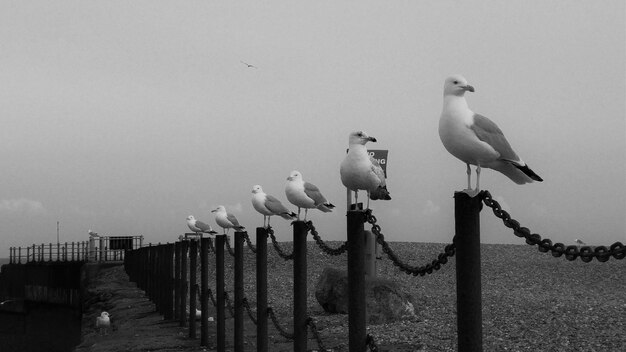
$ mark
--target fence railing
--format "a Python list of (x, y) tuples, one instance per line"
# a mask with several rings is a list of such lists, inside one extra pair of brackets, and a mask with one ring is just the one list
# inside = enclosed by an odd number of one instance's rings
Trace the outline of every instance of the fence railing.
[(90, 262), (113, 261), (123, 261), (125, 257), (125, 252), (131, 250), (137, 249), (143, 246), (143, 236), (99, 236), (95, 237), (91, 237), (88, 241), (40, 244), (36, 244), (26, 247), (10, 247), (9, 263), (14, 264), (19, 264), (35, 262), (72, 261), (86, 261)]
[[(348, 309), (349, 351), (379, 351), (375, 337), (367, 333), (365, 293), (365, 263), (366, 240), (364, 223), (372, 224), (371, 230), (384, 252), (398, 269), (413, 276), (435, 273), (451, 256), (456, 256), (457, 330), (458, 351), (482, 351), (482, 313), (480, 235), (480, 213), (483, 203), (493, 209), (496, 216), (502, 219), (506, 227), (511, 228), (517, 236), (524, 237), (529, 245), (538, 245), (541, 252), (551, 251), (554, 257), (564, 255), (569, 260), (580, 259), (586, 263), (594, 258), (603, 263), (610, 258), (621, 259), (626, 258), (626, 247), (618, 242), (608, 247), (600, 246), (594, 249), (583, 247), (579, 249), (544, 239), (522, 227), (492, 199), (488, 192), (484, 191), (473, 198), (462, 192), (455, 193), (455, 232), (453, 240), (437, 258), (421, 266), (412, 266), (405, 263), (395, 254), (384, 238), (381, 227), (370, 210), (350, 210), (347, 215), (347, 242), (336, 248), (326, 246), (311, 222), (293, 221), (293, 250), (288, 254), (276, 240), (272, 228), (256, 228), (256, 246), (252, 245), (247, 232), (236, 232), (232, 248), (226, 235), (215, 236), (215, 241), (209, 238), (186, 239), (175, 243), (146, 247), (128, 252), (124, 264), (129, 277), (154, 301), (158, 311), (167, 319), (180, 320), (180, 326), (189, 326), (189, 338), (196, 338), (196, 305), (198, 300), (201, 305), (200, 329), (201, 333), (200, 346), (208, 346), (208, 305), (211, 301), (216, 307), (216, 327), (217, 351), (225, 351), (225, 318), (227, 311), (234, 319), (234, 352), (243, 351), (243, 329), (244, 309), (257, 328), (257, 351), (268, 351), (268, 320), (282, 336), (293, 341), (293, 352), (307, 351), (308, 334), (310, 330), (320, 349), (325, 350), (325, 345), (318, 332), (315, 321), (307, 313), (307, 269), (306, 238), (309, 232), (327, 255), (342, 255), (347, 252), (349, 305)], [(273, 247), (280, 257), (293, 263), (293, 292), (283, 293), (293, 297), (293, 317), (290, 328), (284, 328), (272, 307), (268, 306), (267, 267), (268, 236), (272, 241)], [(245, 296), (243, 281), (243, 254), (245, 242), (256, 257), (256, 313)], [(224, 257), (226, 253), (234, 257), (234, 299), (230, 298), (225, 289)], [(215, 295), (208, 285), (208, 255), (214, 252), (215, 268)], [(200, 255), (200, 273), (196, 272)], [(196, 280), (199, 273), (200, 285)]]

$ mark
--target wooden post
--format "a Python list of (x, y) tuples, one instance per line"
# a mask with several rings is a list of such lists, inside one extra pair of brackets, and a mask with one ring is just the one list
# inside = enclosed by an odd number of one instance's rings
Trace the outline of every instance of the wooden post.
[(196, 319), (195, 321), (197, 302), (197, 263), (198, 241), (194, 239), (190, 241), (190, 291), (189, 314), (189, 338), (196, 338)]
[(256, 275), (257, 281), (256, 285), (257, 305), (257, 352), (268, 352), (268, 336), (267, 307), (268, 303), (267, 294), (267, 246), (268, 232), (266, 228), (262, 227), (256, 227)]
[(480, 221), (479, 217), (482, 206), (482, 198), (480, 194), (472, 198), (464, 192), (455, 192), (455, 229), (457, 300), (458, 352), (482, 352), (482, 314), (481, 291), (480, 227)]
[(217, 352), (225, 352), (225, 308), (224, 285), (224, 247), (226, 239), (226, 235), (218, 235), (215, 237), (216, 273), (216, 301), (217, 305), (216, 310), (217, 319), (216, 323), (217, 327)]
[(244, 352), (244, 309), (243, 305), (244, 291), (244, 258), (243, 247), (245, 239), (244, 238), (245, 232), (235, 231), (234, 242), (235, 255), (234, 262), (234, 352)]
[(208, 255), (210, 238), (201, 238), (201, 245), (200, 255), (201, 261), (201, 298), (201, 334), (201, 346), (208, 346), (209, 327), (208, 320), (209, 309), (208, 284)]
[(366, 311), (365, 288), (364, 235), (365, 212), (358, 210), (354, 211), (348, 211), (347, 218), (348, 262), (348, 297), (351, 297), (348, 301), (349, 327), (349, 352), (357, 352), (365, 351), (366, 347)]
[(174, 319), (180, 319), (181, 317), (180, 303), (181, 295), (181, 272), (180, 274), (181, 268), (181, 242), (175, 242), (174, 265)]
[(305, 352), (307, 349), (308, 332), (307, 319), (307, 243), (306, 239), (307, 235), (307, 227), (305, 221), (297, 221), (293, 223), (293, 257), (294, 307), (293, 305), (294, 352)]
[(170, 320), (174, 319), (174, 285), (173, 270), (174, 264), (173, 260), (174, 252), (174, 244), (169, 244), (169, 242), (166, 246), (166, 259), (165, 257), (166, 265), (166, 284), (167, 288), (166, 295), (166, 312), (164, 316), (165, 320)]
[(181, 313), (180, 318), (180, 326), (186, 326), (187, 317), (185, 313), (186, 311), (187, 299), (187, 291), (188, 293), (187, 284), (187, 259), (188, 245), (188, 241), (182, 241), (181, 246), (181, 267), (180, 290), (180, 305), (179, 309)]

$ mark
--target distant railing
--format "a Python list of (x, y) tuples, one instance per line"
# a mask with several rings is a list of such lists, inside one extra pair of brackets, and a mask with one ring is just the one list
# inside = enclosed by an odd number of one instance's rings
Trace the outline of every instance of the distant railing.
[(18, 264), (34, 262), (83, 261), (93, 262), (112, 261), (124, 261), (126, 250), (134, 250), (143, 246), (143, 236), (93, 236), (87, 241), (58, 243), (36, 244), (26, 247), (10, 247), (9, 263), (14, 264)]

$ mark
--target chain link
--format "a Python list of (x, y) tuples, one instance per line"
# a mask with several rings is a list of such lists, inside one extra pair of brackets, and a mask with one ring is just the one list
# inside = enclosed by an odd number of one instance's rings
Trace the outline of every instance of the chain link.
[(341, 246), (337, 248), (333, 248), (325, 244), (325, 243), (321, 238), (316, 230), (314, 224), (309, 220), (306, 224), (317, 244), (325, 253), (329, 255), (334, 256), (340, 255), (347, 251), (347, 242), (344, 242)]
[(293, 260), (294, 256), (292, 252), (291, 254), (286, 254), (283, 250), (278, 243), (274, 234), (273, 228), (269, 227), (268, 228), (268, 232), (272, 241), (272, 243), (275, 249), (279, 256), (285, 260)]
[(244, 233), (244, 238), (248, 246), (253, 253), (257, 253), (256, 246), (253, 245), (249, 236), (246, 230)]
[(288, 339), (294, 339), (294, 334), (288, 332), (281, 327), (275, 314), (272, 308), (268, 306), (267, 310), (268, 314), (272, 320), (273, 324), (280, 334), (282, 336)]
[(235, 316), (234, 311), (234, 309), (229, 297), (228, 292), (224, 292), (224, 297), (226, 304), (226, 306), (232, 318), (233, 317)]
[(257, 325), (257, 320), (255, 314), (253, 313), (248, 301), (249, 300), (245, 297), (244, 296), (242, 303), (242, 304), (246, 309), (249, 316), (252, 322), (256, 325)]
[(598, 246), (594, 248), (587, 246), (580, 247), (575, 245), (571, 245), (567, 246), (562, 243), (555, 243), (554, 245), (550, 239), (544, 239), (538, 234), (532, 233), (527, 227), (522, 227), (518, 221), (514, 219), (504, 210), (503, 210), (498, 202), (494, 200), (489, 192), (485, 190), (480, 193), (484, 204), (492, 209), (495, 216), (501, 219), (506, 227), (513, 229), (514, 234), (521, 238), (525, 238), (527, 244), (532, 245), (537, 245), (539, 251), (545, 253), (550, 251), (555, 258), (564, 255), (566, 259), (572, 261), (579, 258), (584, 262), (590, 262), (595, 258), (600, 262), (605, 262), (609, 260), (611, 256), (617, 259), (624, 259), (626, 256), (626, 246), (620, 242), (616, 242), (608, 248), (605, 246)]
[(372, 231), (376, 236), (376, 240), (382, 247), (383, 251), (400, 270), (408, 274), (415, 276), (419, 275), (423, 276), (426, 274), (430, 274), (434, 271), (439, 270), (442, 266), (448, 262), (448, 258), (455, 255), (455, 246), (454, 242), (445, 246), (444, 252), (439, 254), (437, 258), (433, 260), (429, 263), (423, 266), (412, 266), (401, 261), (393, 251), (387, 242), (385, 241), (384, 236), (381, 231), (381, 227), (376, 223), (377, 219), (372, 213), (371, 209), (367, 209), (366, 214), (366, 221), (372, 225)]
[(320, 350), (323, 351), (327, 351), (327, 350), (322, 340), (320, 335), (316, 324), (312, 317), (308, 317), (306, 323), (310, 328), (313, 336), (317, 343)]
[(367, 334), (366, 341), (366, 345), (370, 351), (374, 352), (378, 352), (379, 350), (378, 345), (377, 345), (373, 336), (369, 334)]

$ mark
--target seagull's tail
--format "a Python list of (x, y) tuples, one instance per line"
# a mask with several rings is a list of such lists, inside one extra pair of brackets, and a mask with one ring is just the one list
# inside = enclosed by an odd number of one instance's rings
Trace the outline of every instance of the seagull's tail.
[(375, 190), (370, 192), (370, 199), (375, 200), (391, 200), (391, 198), (386, 186), (380, 186)]
[(287, 220), (295, 220), (297, 218), (297, 214), (293, 212), (289, 213), (290, 212), (279, 213), (278, 215)]
[(245, 230), (245, 227), (240, 225), (241, 226), (237, 226), (236, 225), (235, 230), (240, 231)]
[(542, 181), (544, 180), (540, 177), (529, 168), (527, 164), (508, 160), (501, 159), (489, 165), (484, 166), (489, 167), (502, 173), (508, 177), (513, 181), (518, 184), (523, 184), (530, 183), (534, 181)]
[(529, 168), (527, 164), (522, 165), (514, 164), (512, 164), (516, 167), (526, 175), (535, 181), (541, 182), (544, 180), (532, 170)]
[(324, 212), (332, 212), (332, 209), (336, 207), (332, 203), (323, 203), (317, 206), (318, 209)]

